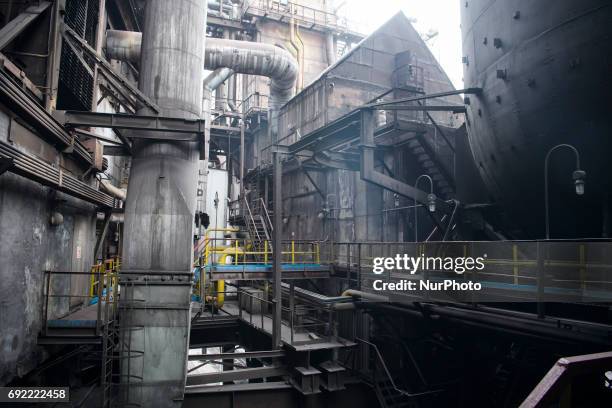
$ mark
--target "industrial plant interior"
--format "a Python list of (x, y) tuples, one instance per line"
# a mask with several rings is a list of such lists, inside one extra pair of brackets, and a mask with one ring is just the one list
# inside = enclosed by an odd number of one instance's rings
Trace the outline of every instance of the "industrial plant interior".
[[(340, 12), (347, 7), (378, 7), (377, 2), (311, 0), (1, 0), (0, 9), (0, 406), (106, 407), (329, 408), (508, 407), (612, 407), (612, 174), (609, 164), (612, 153), (612, 2), (608, 0), (455, 0), (461, 19), (463, 89), (456, 88), (410, 17), (401, 10), (373, 32), (363, 32)], [(410, 283), (451, 282), (452, 290), (408, 290)], [(399, 266), (404, 255), (424, 260), (419, 269)], [(453, 272), (440, 265), (427, 259), (454, 261)], [(57, 392), (25, 395), (42, 387), (53, 387)]]

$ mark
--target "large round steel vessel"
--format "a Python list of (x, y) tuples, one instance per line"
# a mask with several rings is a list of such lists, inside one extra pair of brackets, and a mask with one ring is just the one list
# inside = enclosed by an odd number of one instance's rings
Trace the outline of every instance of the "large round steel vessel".
[(581, 166), (587, 173), (585, 196), (575, 194), (572, 172), (576, 169), (574, 155), (570, 149), (560, 148), (550, 155), (550, 238), (602, 237), (607, 235), (609, 226), (607, 193), (611, 191), (612, 167), (612, 91), (612, 0), (461, 0), (465, 87), (482, 87), (482, 95), (468, 97), (468, 134), (475, 159), (493, 200), (500, 204), (516, 229), (514, 236), (524, 238), (543, 238), (545, 234), (544, 215), (544, 163), (547, 152), (555, 145), (565, 142), (572, 145), (580, 152)]

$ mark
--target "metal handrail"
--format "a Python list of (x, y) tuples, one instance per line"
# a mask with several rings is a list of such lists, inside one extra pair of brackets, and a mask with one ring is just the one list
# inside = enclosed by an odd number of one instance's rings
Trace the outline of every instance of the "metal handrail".
[(415, 397), (437, 393), (444, 391), (442, 390), (437, 390), (429, 391), (418, 393), (411, 393), (407, 391), (401, 389), (397, 386), (390, 373), (386, 365), (378, 347), (375, 344), (361, 338), (355, 337), (355, 340), (363, 343), (373, 348), (384, 371), (389, 381), (394, 389), (399, 393), (405, 396), (410, 397)]
[[(262, 208), (265, 216), (265, 220), (267, 221), (267, 227), (269, 227), (269, 231), (272, 232), (274, 231), (274, 228), (271, 220), (269, 214), (267, 207), (263, 199), (260, 196), (259, 201), (261, 201)], [(270, 238), (272, 237), (267, 237)]]
[[(263, 248), (260, 250), (254, 249), (248, 250), (250, 240), (246, 239), (233, 238), (229, 239), (223, 238), (207, 238), (206, 242), (203, 248), (204, 256), (200, 265), (201, 266), (217, 263), (213, 261), (212, 255), (229, 255), (234, 256), (233, 265), (261, 264), (260, 260), (251, 262), (247, 261), (247, 255), (256, 255), (264, 258), (264, 263), (267, 264), (273, 257), (271, 240), (263, 240)], [(284, 249), (281, 253), (283, 264), (299, 265), (302, 264), (321, 263), (320, 243), (316, 241), (302, 240), (285, 240), (280, 243)], [(223, 244), (217, 245), (220, 240)], [(242, 256), (242, 260), (238, 259)]]
[(567, 388), (571, 387), (572, 378), (576, 375), (592, 372), (603, 371), (608, 368), (612, 361), (612, 352), (598, 353), (571, 357), (567, 357), (559, 359), (523, 402), (519, 408), (531, 408), (547, 406)]
[[(247, 222), (249, 229), (250, 229), (251, 224), (253, 227), (253, 231), (257, 237), (257, 241), (261, 242), (262, 240), (258, 233), (256, 228), (255, 227), (255, 223), (253, 215), (247, 199), (245, 198), (247, 197), (243, 197), (244, 202), (248, 212), (249, 218)], [(250, 230), (249, 233), (251, 232)]]

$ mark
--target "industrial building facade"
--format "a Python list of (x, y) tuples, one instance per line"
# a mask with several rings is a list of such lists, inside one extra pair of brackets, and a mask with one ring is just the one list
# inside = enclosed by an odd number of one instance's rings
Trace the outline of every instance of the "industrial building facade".
[(104, 407), (262, 407), (488, 407), (609, 406), (612, 401), (612, 324), (609, 306), (612, 292), (609, 142), (611, 3), (604, 0), (541, 2), (486, 0), (460, 2), (465, 89), (456, 89), (411, 21), (400, 11), (372, 33), (363, 33), (340, 15), (341, 3), (328, 0), (8, 0), (0, 3), (0, 386), (13, 390), (60, 386), (70, 392), (57, 406)]

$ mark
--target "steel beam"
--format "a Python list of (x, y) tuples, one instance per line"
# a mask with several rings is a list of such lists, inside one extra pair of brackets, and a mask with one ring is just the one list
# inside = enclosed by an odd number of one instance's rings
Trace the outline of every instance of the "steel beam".
[(186, 386), (207, 384), (221, 382), (226, 382), (238, 380), (245, 380), (262, 378), (277, 377), (289, 375), (289, 371), (286, 367), (280, 366), (259, 367), (220, 372), (187, 376)]
[[(168, 140), (198, 140), (203, 137), (205, 126), (205, 121), (198, 119), (188, 119), (153, 116), (134, 115), (78, 111), (56, 111), (55, 117), (62, 122), (64, 126), (76, 128), (81, 127), (89, 127), (110, 128), (118, 130), (127, 130), (153, 132), (163, 132), (164, 135), (151, 136), (144, 133), (131, 132), (130, 137), (139, 138), (150, 138)], [(187, 134), (192, 136), (177, 136), (165, 134), (166, 133)]]
[(275, 358), (284, 357), (286, 354), (286, 352), (282, 350), (267, 350), (265, 351), (250, 351), (239, 353), (221, 353), (213, 354), (193, 355), (189, 355), (188, 358), (189, 361), (205, 361), (214, 360), (246, 358)]
[(386, 111), (391, 111), (395, 110), (400, 111), (413, 111), (436, 112), (442, 112), (463, 113), (467, 112), (465, 106), (461, 105), (415, 105), (396, 104), (392, 105), (387, 105), (377, 108)]
[(48, 1), (41, 1), (39, 4), (30, 6), (23, 12), (14, 18), (0, 30), (0, 50), (2, 50), (20, 34), (42, 13), (52, 4)]
[[(211, 281), (226, 280), (269, 280), (273, 279), (273, 271), (269, 272), (242, 272), (244, 271), (236, 272), (227, 272), (221, 271), (217, 272), (213, 269), (211, 272)], [(310, 270), (306, 269), (304, 270), (294, 271), (288, 272), (284, 272), (282, 276), (283, 280), (310, 279), (326, 279), (330, 277), (330, 270)]]
[(43, 98), (43, 94), (39, 88), (35, 85), (32, 82), (27, 76), (25, 72), (15, 65), (11, 60), (7, 58), (4, 54), (0, 53), (0, 67), (4, 68), (9, 72), (29, 91), (40, 100), (44, 99)]
[(366, 108), (379, 108), (387, 110), (389, 105), (400, 104), (411, 102), (419, 101), (436, 98), (440, 98), (448, 96), (463, 94), (478, 94), (482, 93), (482, 88), (465, 88), (467, 89), (455, 90), (431, 94), (424, 95), (402, 99), (387, 101), (369, 104), (364, 106)]

